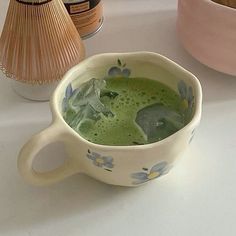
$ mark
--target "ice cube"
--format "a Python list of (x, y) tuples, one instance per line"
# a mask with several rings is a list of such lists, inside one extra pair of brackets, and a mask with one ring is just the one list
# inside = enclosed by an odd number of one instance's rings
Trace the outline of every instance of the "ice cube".
[(148, 142), (150, 143), (158, 141), (163, 139), (174, 133), (180, 129), (184, 126), (183, 116), (174, 110), (160, 103), (156, 103), (156, 104), (151, 105), (144, 108), (138, 111), (135, 121), (147, 136)]
[(105, 116), (113, 116), (113, 113), (102, 103), (101, 98), (103, 96), (107, 96), (111, 99), (114, 99), (118, 94), (114, 92), (110, 91), (106, 89), (106, 81), (101, 79), (94, 79), (94, 78), (83, 84), (78, 88), (73, 91), (72, 95), (69, 99), (67, 109), (64, 116), (67, 122), (71, 127), (75, 128), (79, 128), (80, 122), (84, 119), (90, 119), (95, 121), (99, 119), (102, 113)]

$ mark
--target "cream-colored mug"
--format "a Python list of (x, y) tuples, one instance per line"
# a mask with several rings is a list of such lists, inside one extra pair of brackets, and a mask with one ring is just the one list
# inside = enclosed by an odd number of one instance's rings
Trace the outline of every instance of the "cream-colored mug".
[[(199, 124), (201, 116), (202, 96), (201, 86), (197, 78), (192, 74), (170, 60), (158, 54), (149, 52), (138, 52), (134, 53), (115, 53), (96, 55), (87, 59), (71, 69), (64, 77), (52, 96), (51, 103), (51, 108), (53, 116), (53, 120), (51, 126), (33, 137), (24, 146), (20, 152), (18, 160), (18, 167), (21, 174), (27, 181), (35, 185), (48, 185), (62, 180), (72, 175), (79, 173), (84, 173), (96, 179), (109, 184), (125, 186), (137, 186), (154, 179), (167, 173), (181, 154), (189, 145), (193, 137), (196, 128)], [(73, 91), (86, 81), (92, 78), (102, 78), (106, 77), (107, 73), (111, 72), (111, 68), (116, 68), (112, 73), (115, 77), (114, 73), (131, 77), (143, 77), (160, 81), (180, 94), (181, 98), (192, 115), (190, 122), (177, 132), (162, 140), (151, 144), (130, 146), (110, 146), (94, 144), (86, 140), (71, 128), (67, 124), (62, 116), (63, 106)], [(32, 166), (35, 156), (43, 148), (53, 142), (60, 141), (64, 143), (68, 156), (64, 164), (55, 170), (43, 173), (35, 171)], [(120, 65), (121, 60), (126, 69)]]

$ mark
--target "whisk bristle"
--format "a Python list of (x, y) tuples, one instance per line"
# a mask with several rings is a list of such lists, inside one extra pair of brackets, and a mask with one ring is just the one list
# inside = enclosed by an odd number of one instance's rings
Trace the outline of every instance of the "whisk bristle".
[(7, 16), (0, 40), (0, 68), (9, 77), (27, 83), (36, 83), (40, 84), (45, 83), (54, 82), (61, 79), (65, 72), (84, 58), (84, 49), (82, 41), (76, 29), (61, 0), (10, 0)]

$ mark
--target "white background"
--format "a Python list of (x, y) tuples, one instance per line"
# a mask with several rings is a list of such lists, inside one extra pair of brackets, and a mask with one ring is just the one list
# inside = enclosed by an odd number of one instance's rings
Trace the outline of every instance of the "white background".
[[(236, 235), (236, 124), (236, 78), (222, 74), (206, 67), (195, 60), (183, 49), (176, 35), (176, 18), (177, 0), (104, 0), (105, 14), (105, 21), (103, 29), (95, 36), (85, 41), (88, 56), (104, 52), (121, 52), (145, 50), (161, 53), (180, 64), (198, 77), (202, 84), (204, 94), (202, 122), (191, 146), (175, 167), (168, 175), (139, 188), (126, 188), (109, 186), (82, 175), (77, 175), (51, 187), (39, 188), (30, 186), (23, 181), (17, 171), (16, 165), (17, 155), (22, 145), (35, 133), (49, 125), (51, 116), (48, 103), (37, 103), (28, 101), (16, 95), (12, 90), (8, 80), (0, 79), (0, 236), (79, 236), (107, 235), (118, 236), (142, 235), (175, 236), (204, 235), (209, 236)], [(59, 147), (55, 145), (45, 151), (41, 156), (49, 157), (50, 161), (43, 159), (38, 165), (42, 167), (59, 162), (64, 156)], [(0, 32), (2, 28), (8, 4), (8, 0), (0, 0)]]

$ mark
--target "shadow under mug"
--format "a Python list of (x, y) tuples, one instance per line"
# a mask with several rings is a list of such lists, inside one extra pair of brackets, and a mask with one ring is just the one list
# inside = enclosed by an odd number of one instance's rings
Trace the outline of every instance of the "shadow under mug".
[[(110, 184), (124, 186), (138, 186), (163, 175), (167, 173), (181, 154), (189, 145), (193, 137), (196, 128), (199, 124), (201, 116), (202, 96), (202, 91), (201, 86), (198, 80), (195, 76), (172, 61), (158, 54), (150, 52), (137, 52), (133, 53), (114, 53), (102, 54), (91, 57), (69, 70), (55, 91), (51, 100), (51, 108), (53, 119), (51, 126), (31, 138), (24, 146), (20, 152), (18, 160), (18, 167), (19, 171), (25, 180), (34, 185), (48, 185), (62, 180), (77, 173), (83, 173), (103, 182)], [(157, 80), (176, 91), (187, 104), (186, 109), (191, 109), (192, 117), (188, 124), (175, 133), (160, 141), (151, 144), (131, 146), (110, 146), (94, 144), (84, 139), (67, 124), (63, 118), (63, 105), (68, 97), (68, 93), (79, 87), (83, 83), (92, 78), (104, 78), (111, 72), (111, 68), (116, 68), (117, 75), (122, 75), (123, 72), (129, 70), (128, 77), (142, 77)], [(57, 169), (47, 172), (38, 172), (33, 169), (33, 162), (36, 155), (46, 146), (57, 141), (64, 143), (68, 156), (63, 165)]]

